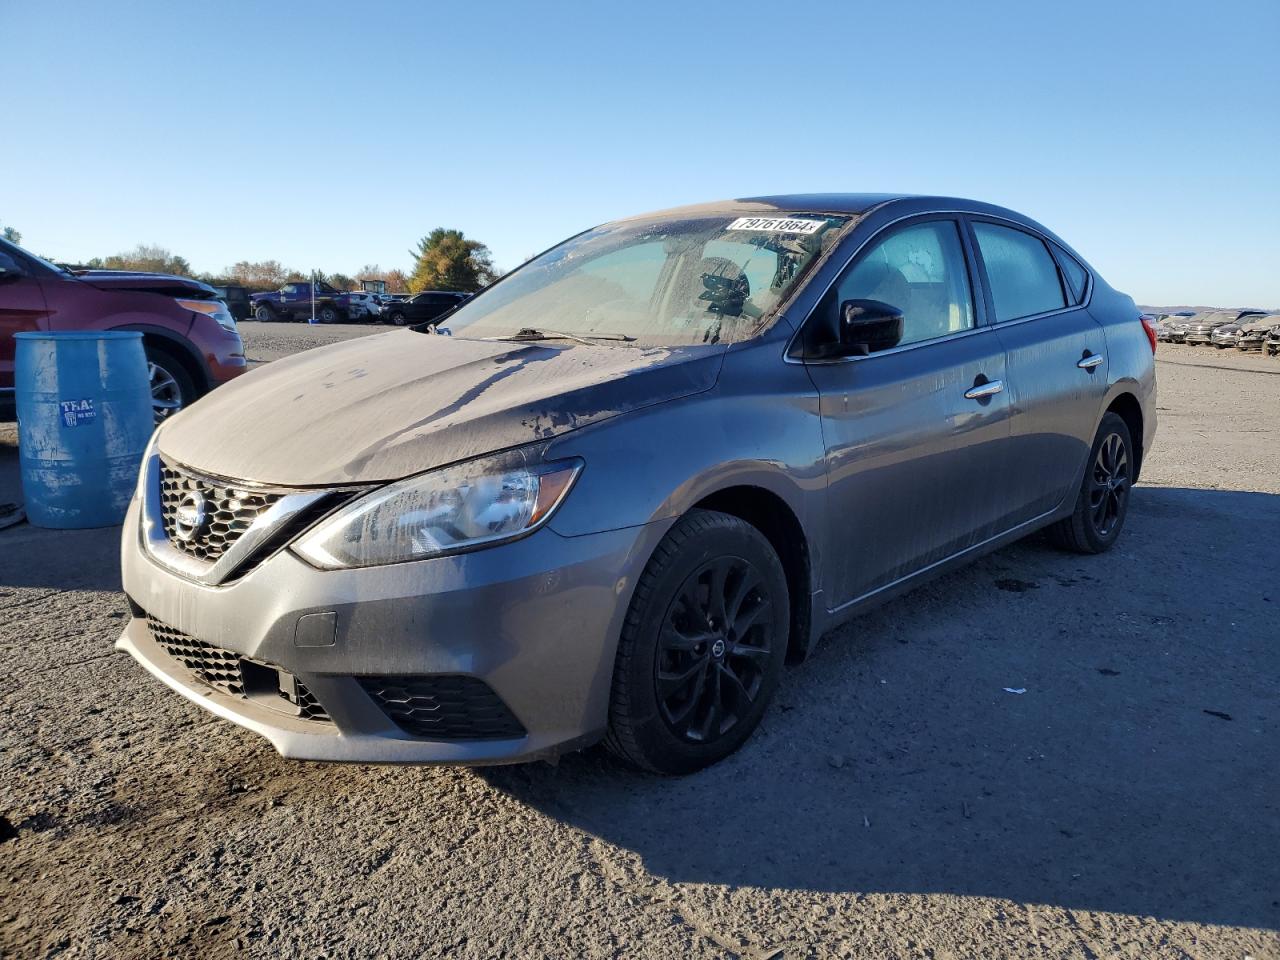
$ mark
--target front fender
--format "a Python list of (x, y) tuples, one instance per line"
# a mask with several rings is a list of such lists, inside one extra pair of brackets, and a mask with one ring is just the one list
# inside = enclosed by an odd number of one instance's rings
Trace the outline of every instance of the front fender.
[(572, 536), (671, 521), (714, 493), (733, 487), (755, 487), (767, 491), (787, 505), (805, 532), (816, 580), (823, 548), (826, 483), (825, 456), (816, 390), (802, 365), (782, 363), (778, 344), (758, 341), (728, 350), (716, 385), (708, 391), (636, 410), (557, 437), (545, 453), (549, 460), (573, 456), (584, 460), (583, 473), (550, 524), (559, 535)]

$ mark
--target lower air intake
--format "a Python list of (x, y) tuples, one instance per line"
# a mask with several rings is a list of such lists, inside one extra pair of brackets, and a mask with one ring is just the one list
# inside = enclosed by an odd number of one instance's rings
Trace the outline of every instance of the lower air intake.
[(526, 731), (499, 696), (481, 679), (463, 675), (434, 675), (430, 676), (390, 676), (357, 678), (364, 689), (392, 721), (404, 732), (427, 739), (456, 740), (512, 739), (525, 736)]

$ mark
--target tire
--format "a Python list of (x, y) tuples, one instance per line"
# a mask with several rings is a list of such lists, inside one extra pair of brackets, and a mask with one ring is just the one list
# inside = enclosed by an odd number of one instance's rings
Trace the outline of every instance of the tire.
[(318, 322), (329, 324), (341, 322), (342, 318), (341, 313), (335, 308), (327, 305), (322, 307), (317, 311), (316, 318)]
[(668, 775), (687, 774), (715, 763), (737, 750), (755, 730), (779, 682), (785, 659), (790, 619), (786, 576), (777, 554), (759, 530), (734, 515), (696, 509), (679, 520), (661, 541), (639, 579), (620, 636), (613, 677), (606, 746), (623, 759), (642, 770)]
[(271, 308), (265, 305), (258, 305), (255, 309), (253, 315), (258, 322), (275, 322), (278, 318), (276, 312)]
[(399, 311), (393, 311), (387, 315), (385, 322), (397, 326), (405, 326), (407, 322), (406, 318), (403, 312)]
[(192, 403), (198, 398), (199, 392), (193, 379), (181, 361), (170, 350), (147, 343), (145, 349), (151, 388), (155, 421), (158, 424)]
[(1132, 489), (1135, 455), (1128, 426), (1119, 415), (1109, 412), (1104, 415), (1089, 454), (1073, 513), (1046, 529), (1052, 542), (1061, 549), (1084, 554), (1098, 554), (1110, 549), (1118, 539), (1124, 525)]

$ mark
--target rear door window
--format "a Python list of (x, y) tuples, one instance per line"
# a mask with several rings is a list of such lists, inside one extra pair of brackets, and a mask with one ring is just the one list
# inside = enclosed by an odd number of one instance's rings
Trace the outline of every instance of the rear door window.
[(1056, 263), (1042, 240), (1023, 231), (984, 222), (974, 222), (973, 227), (987, 274), (997, 321), (1014, 320), (1063, 308), (1066, 302)]

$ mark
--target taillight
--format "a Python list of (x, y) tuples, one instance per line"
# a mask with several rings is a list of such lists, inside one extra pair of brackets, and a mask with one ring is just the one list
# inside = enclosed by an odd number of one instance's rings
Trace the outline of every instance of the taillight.
[(1157, 337), (1154, 325), (1145, 317), (1139, 317), (1148, 339), (1152, 353), (1155, 354), (1157, 347)]

